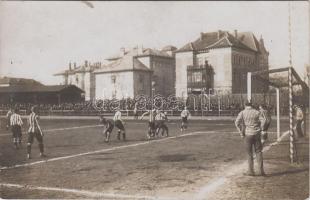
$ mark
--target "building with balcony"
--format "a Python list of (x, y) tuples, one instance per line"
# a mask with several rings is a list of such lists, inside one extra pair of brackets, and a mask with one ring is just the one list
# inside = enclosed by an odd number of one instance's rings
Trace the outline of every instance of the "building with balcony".
[[(268, 59), (269, 53), (265, 48), (263, 38), (258, 41), (254, 34), (250, 32), (243, 32), (239, 33), (236, 31), (232, 33), (220, 30), (216, 32), (201, 33), (199, 38), (192, 42), (190, 42), (179, 49), (175, 52), (176, 66), (176, 80), (175, 84), (176, 92), (176, 96), (183, 98), (192, 93), (199, 93), (211, 91), (213, 92), (230, 93), (245, 93), (246, 91), (247, 72), (266, 70), (268, 69)], [(263, 84), (259, 84), (258, 79), (257, 81), (254, 76), (252, 92), (257, 93), (261, 93), (268, 90), (268, 86)], [(268, 78), (268, 74), (266, 74), (264, 78)]]

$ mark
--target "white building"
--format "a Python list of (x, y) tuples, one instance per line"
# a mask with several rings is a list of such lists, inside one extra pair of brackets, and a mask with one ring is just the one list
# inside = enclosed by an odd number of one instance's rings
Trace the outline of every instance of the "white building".
[(174, 52), (176, 48), (172, 46), (167, 46), (160, 50), (147, 48), (137, 47), (127, 51), (125, 49), (121, 49), (120, 55), (109, 58), (107, 58), (108, 64), (104, 65), (100, 63), (91, 64), (85, 61), (84, 65), (76, 67), (75, 63), (72, 69), (71, 62), (69, 65), (69, 69), (54, 75), (63, 77), (63, 84), (74, 84), (85, 91), (85, 100), (100, 99), (108, 99), (117, 98), (117, 99), (129, 97), (133, 98), (136, 96), (141, 94), (150, 96), (152, 91), (151, 84), (153, 80), (156, 83), (154, 87), (156, 94), (167, 96), (175, 93), (174, 89), (175, 77), (175, 65)]
[[(216, 32), (201, 33), (199, 38), (192, 42), (190, 42), (179, 49), (175, 52), (176, 64), (176, 96), (184, 98), (191, 93), (198, 93), (211, 91), (216, 92), (220, 91), (224, 93), (244, 93), (246, 90), (246, 82), (247, 72), (263, 70), (268, 70), (268, 58), (269, 54), (267, 50), (265, 49), (263, 39), (257, 40), (253, 33), (249, 32), (245, 32), (239, 33), (236, 31), (232, 33), (220, 30)], [(269, 88), (258, 83), (253, 79), (253, 92), (262, 92)]]

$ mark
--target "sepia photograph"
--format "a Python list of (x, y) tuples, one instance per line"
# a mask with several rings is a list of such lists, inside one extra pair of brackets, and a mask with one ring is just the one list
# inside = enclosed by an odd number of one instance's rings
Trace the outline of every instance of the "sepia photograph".
[(298, 1), (0, 1), (0, 199), (59, 199), (160, 200), (309, 200), (309, 131), (310, 39), (310, 0)]

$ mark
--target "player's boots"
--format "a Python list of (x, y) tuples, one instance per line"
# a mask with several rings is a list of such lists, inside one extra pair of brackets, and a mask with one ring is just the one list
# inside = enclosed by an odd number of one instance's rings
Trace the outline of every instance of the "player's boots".
[(13, 142), (14, 146), (15, 149), (19, 149), (18, 148), (17, 138), (13, 138)]
[(27, 159), (31, 159), (31, 143), (27, 143)]
[(264, 173), (263, 161), (263, 157), (262, 152), (260, 152), (256, 154), (256, 158), (258, 166), (258, 175), (261, 176), (266, 176), (265, 171)]
[(150, 140), (151, 138), (151, 129), (149, 128), (147, 135), (147, 139)]
[(44, 147), (43, 143), (39, 143), (40, 155), (40, 157), (46, 157), (46, 155), (44, 153)]
[(169, 137), (169, 130), (167, 126), (166, 129), (166, 137)]
[(40, 154), (41, 159), (42, 158), (46, 157), (46, 156), (42, 151)]

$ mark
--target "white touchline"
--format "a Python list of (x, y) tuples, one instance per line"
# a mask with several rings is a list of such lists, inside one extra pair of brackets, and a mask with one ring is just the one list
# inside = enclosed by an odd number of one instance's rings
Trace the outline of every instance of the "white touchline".
[[(96, 127), (100, 127), (104, 125), (84, 125), (86, 126), (82, 126), (70, 127), (64, 128), (48, 129), (42, 131), (44, 132), (48, 132), (61, 131), (75, 129), (89, 128)], [(13, 134), (1, 134), (0, 136), (10, 136)], [(25, 134), (26, 134), (26, 132), (22, 133)]]
[(152, 143), (161, 142), (167, 140), (183, 137), (201, 134), (204, 133), (208, 133), (221, 132), (221, 130), (216, 130), (218, 131), (201, 131), (193, 132), (185, 134), (174, 136), (169, 137), (157, 140), (153, 140), (136, 143), (135, 144), (125, 145), (114, 147), (107, 149), (102, 149), (94, 151), (77, 154), (67, 156), (59, 157), (43, 160), (30, 163), (19, 164), (11, 166), (6, 167), (2, 167), (1, 166), (0, 171), (2, 170), (16, 168), (30, 166), (39, 164), (44, 163), (61, 160), (82, 156), (99, 153), (122, 149), (130, 147), (132, 147), (144, 145)]
[(175, 198), (167, 197), (148, 196), (138, 195), (118, 194), (113, 193), (109, 193), (90, 191), (86, 190), (70, 189), (66, 188), (48, 187), (35, 186), (27, 185), (14, 184), (6, 183), (0, 183), (0, 186), (5, 187), (23, 189), (38, 190), (51, 191), (62, 192), (78, 194), (84, 196), (95, 198), (99, 198), (101, 199), (105, 198), (122, 199), (137, 199), (162, 200), (174, 199)]
[[(233, 175), (237, 173), (245, 167), (246, 167), (247, 163), (247, 161), (243, 162), (243, 163), (233, 166), (222, 176), (215, 178), (212, 180), (206, 185), (200, 189), (198, 193), (194, 199), (199, 200), (208, 199), (209, 195), (223, 185), (228, 181), (228, 177)], [(289, 131), (285, 131), (279, 139), (278, 141), (272, 143), (267, 146), (264, 147), (263, 152), (264, 152), (268, 151), (271, 147), (276, 145), (279, 144), (280, 140), (281, 142), (285, 136), (288, 135)]]

